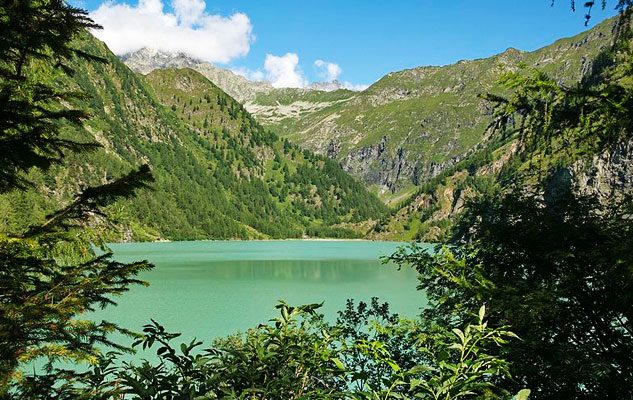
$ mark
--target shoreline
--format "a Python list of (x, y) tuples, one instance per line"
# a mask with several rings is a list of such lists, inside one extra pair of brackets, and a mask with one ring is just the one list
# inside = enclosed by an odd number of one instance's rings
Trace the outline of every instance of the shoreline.
[(355, 239), (335, 238), (287, 238), (285, 239), (196, 239), (174, 240), (165, 239), (145, 241), (132, 241), (110, 242), (107, 244), (130, 244), (153, 243), (168, 243), (191, 242), (286, 242), (284, 241), (293, 242), (374, 242), (397, 243), (412, 243), (408, 241), (396, 240), (385, 240), (365, 239), (359, 238)]

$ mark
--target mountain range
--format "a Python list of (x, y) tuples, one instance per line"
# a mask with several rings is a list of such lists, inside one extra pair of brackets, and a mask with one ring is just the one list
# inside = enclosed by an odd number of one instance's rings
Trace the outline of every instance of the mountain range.
[[(589, 30), (573, 37), (562, 39), (535, 51), (527, 52), (512, 48), (488, 58), (461, 61), (451, 65), (421, 67), (389, 73), (363, 91), (357, 92), (343, 89), (323, 90), (314, 87), (302, 88), (273, 88), (261, 82), (251, 82), (226, 70), (180, 55), (161, 55), (170, 62), (189, 65), (228, 91), (239, 85), (241, 92), (234, 94), (261, 124), (305, 148), (334, 160), (346, 171), (360, 180), (392, 209), (367, 232), (366, 236), (374, 239), (438, 241), (444, 239), (468, 198), (489, 185), (514, 152), (513, 143), (487, 143), (488, 127), (492, 118), (492, 105), (482, 98), (483, 94), (492, 93), (504, 96), (508, 91), (497, 83), (505, 73), (538, 69), (566, 85), (573, 85), (592, 72), (596, 57), (611, 44), (614, 20), (606, 20)], [(585, 187), (607, 179), (617, 186), (632, 173), (626, 165), (632, 153), (623, 148), (594, 162), (592, 178), (580, 171), (575, 171)], [(142, 74), (139, 64), (159, 68), (166, 62), (151, 56), (144, 50), (124, 58), (127, 65)], [(208, 72), (212, 69), (218, 78)]]
[(74, 194), (87, 186), (105, 183), (141, 164), (149, 164), (155, 177), (154, 190), (141, 192), (135, 200), (117, 205), (110, 210), (114, 225), (112, 240), (298, 238), (307, 236), (356, 237), (355, 225), (378, 219), (386, 210), (385, 205), (333, 161), (301, 148), (260, 125), (242, 105), (201, 74), (189, 68), (157, 70), (145, 76), (130, 71), (103, 43), (86, 33), (75, 45), (84, 52), (104, 58), (106, 63), (76, 59), (71, 66), (74, 72), (71, 76), (61, 74), (47, 64), (33, 67), (60, 86), (84, 94), (73, 103), (61, 106), (89, 110), (91, 117), (80, 130), (71, 125), (63, 127), (65, 138), (83, 142), (97, 142), (101, 147), (96, 152), (67, 155), (66, 163), (45, 174), (34, 171), (28, 176), (33, 185), (32, 190), (0, 196), (0, 232), (19, 232), (31, 224), (42, 221), (47, 214), (72, 200)]
[[(32, 190), (0, 196), (0, 232), (15, 232), (41, 220), (84, 187), (105, 182), (144, 162), (151, 166), (156, 178), (154, 188), (128, 203), (111, 208), (114, 224), (112, 240), (291, 238), (295, 237), (364, 237), (395, 240), (440, 240), (470, 195), (486, 185), (512, 153), (512, 142), (489, 146), (486, 141), (492, 106), (479, 96), (485, 93), (505, 93), (497, 82), (506, 71), (537, 68), (570, 86), (589, 72), (599, 51), (610, 44), (612, 21), (605, 21), (591, 30), (532, 52), (510, 49), (492, 57), (441, 66), (422, 67), (390, 73), (362, 91), (346, 90), (337, 82), (323, 82), (304, 88), (276, 88), (265, 82), (253, 82), (233, 72), (182, 54), (145, 49), (117, 58), (105, 45), (87, 33), (75, 44), (83, 50), (107, 59), (105, 64), (76, 59), (72, 78), (55, 74), (50, 66), (37, 66), (60, 85), (87, 95), (68, 105), (88, 110), (93, 114), (82, 129), (65, 127), (68, 138), (99, 143), (102, 148), (90, 154), (69, 155), (65, 166), (56, 167), (46, 174), (31, 172)], [(626, 148), (618, 159), (629, 160)]]
[(131, 69), (140, 73), (171, 66), (186, 66), (197, 70), (239, 101), (265, 126), (306, 148), (335, 160), (347, 171), (362, 180), (387, 201), (400, 200), (417, 186), (434, 177), (461, 160), (481, 141), (490, 122), (490, 105), (478, 95), (501, 90), (496, 83), (504, 72), (525, 68), (539, 68), (563, 82), (576, 82), (591, 68), (592, 61), (601, 49), (610, 43), (613, 20), (607, 20), (588, 31), (532, 52), (526, 52), (511, 48), (500, 54), (488, 58), (461, 61), (453, 65), (421, 67), (389, 73), (363, 91), (355, 92), (350, 90), (318, 87), (280, 89), (261, 82), (252, 82), (232, 72), (180, 54), (154, 52), (144, 49), (122, 58)]

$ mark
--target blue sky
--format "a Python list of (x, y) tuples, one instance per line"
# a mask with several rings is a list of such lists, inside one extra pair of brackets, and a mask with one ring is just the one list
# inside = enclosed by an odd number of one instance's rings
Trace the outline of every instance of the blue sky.
[[(77, 0), (73, 2), (93, 12), (101, 6), (101, 11), (95, 14), (106, 29), (101, 38), (120, 52), (129, 50), (153, 39), (149, 47), (169, 46), (168, 50), (179, 49), (238, 71), (254, 79), (280, 79), (280, 86), (297, 86), (334, 77), (351, 84), (369, 84), (389, 72), (422, 65), (443, 65), (463, 59), (486, 57), (512, 47), (524, 50), (532, 50), (546, 45), (559, 38), (570, 36), (585, 30), (582, 8), (572, 14), (569, 0), (559, 0), (551, 7), (551, 0), (453, 0), (394, 0), (390, 1), (350, 0), (232, 0), (110, 0), (104, 4), (103, 0)], [(140, 27), (134, 11), (139, 11), (139, 1), (144, 2), (142, 7), (162, 7), (161, 14), (166, 24), (187, 25), (187, 29), (200, 31), (196, 37), (183, 32), (182, 40), (175, 29), (166, 39), (156, 39), (157, 34), (144, 34), (150, 29)], [(594, 9), (590, 27), (615, 14), (614, 10)], [(122, 32), (125, 27), (125, 34), (106, 36), (108, 30)], [(199, 14), (200, 18), (187, 22), (187, 15)]]

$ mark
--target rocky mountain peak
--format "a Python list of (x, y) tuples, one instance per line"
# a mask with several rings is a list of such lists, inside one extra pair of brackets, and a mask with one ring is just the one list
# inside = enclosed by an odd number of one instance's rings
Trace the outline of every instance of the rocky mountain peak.
[(218, 67), (208, 62), (194, 58), (183, 52), (170, 52), (148, 48), (143, 48), (139, 50), (119, 57), (128, 67), (134, 71), (145, 75), (157, 69), (178, 68), (190, 68), (196, 70), (231, 96), (241, 102), (251, 100), (260, 92), (267, 92), (272, 89), (271, 85), (265, 82), (252, 82), (228, 69)]
[[(269, 93), (275, 90), (269, 82), (261, 82), (251, 81), (231, 70), (218, 67), (208, 62), (194, 58), (183, 52), (171, 52), (148, 48), (144, 48), (119, 57), (129, 68), (138, 73), (145, 75), (157, 69), (180, 68), (190, 68), (197, 71), (241, 103), (246, 104), (254, 100), (258, 93)], [(314, 90), (330, 92), (345, 88), (341, 82), (336, 80), (329, 82), (316, 82), (305, 88), (297, 89), (299, 91), (309, 91)], [(288, 89), (280, 89), (283, 91)]]
[(192, 68), (203, 61), (194, 58), (182, 52), (171, 52), (159, 50), (151, 48), (143, 48), (137, 51), (129, 53), (120, 57), (123, 62), (134, 71), (143, 74), (147, 74), (156, 69), (173, 68)]

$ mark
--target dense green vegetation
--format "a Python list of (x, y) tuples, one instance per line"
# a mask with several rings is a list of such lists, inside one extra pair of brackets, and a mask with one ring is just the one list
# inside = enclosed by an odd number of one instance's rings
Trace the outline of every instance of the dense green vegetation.
[(352, 223), (379, 218), (385, 210), (381, 202), (331, 161), (302, 150), (261, 127), (238, 103), (196, 72), (187, 69), (158, 72), (144, 79), (129, 71), (104, 45), (84, 33), (74, 44), (83, 51), (104, 58), (108, 63), (96, 63), (77, 58), (69, 61), (75, 72), (72, 78), (54, 76), (45, 65), (32, 66), (46, 78), (86, 95), (70, 101), (76, 108), (89, 110), (92, 116), (83, 130), (64, 125), (63, 136), (81, 142), (97, 143), (102, 147), (89, 154), (70, 155), (65, 165), (54, 167), (46, 173), (31, 170), (29, 179), (35, 182), (30, 192), (0, 195), (0, 209), (5, 211), (0, 219), (0, 231), (15, 231), (42, 220), (45, 215), (72, 198), (73, 193), (83, 186), (102, 183), (139, 163), (151, 164), (155, 178), (154, 191), (142, 193), (124, 206), (115, 206), (110, 211), (120, 233), (112, 236), (114, 240), (181, 239), (275, 238), (300, 237), (309, 234), (355, 237), (359, 234), (331, 227), (339, 223)]
[(424, 313), (428, 320), (439, 323), (467, 321), (469, 308), (483, 301), (491, 308), (490, 326), (509, 326), (523, 340), (502, 350), (499, 355), (510, 362), (514, 380), (507, 384), (530, 387), (534, 398), (612, 399), (631, 398), (633, 385), (633, 329), (631, 288), (633, 284), (633, 247), (630, 239), (632, 201), (630, 193), (617, 186), (610, 187), (605, 198), (602, 187), (590, 188), (573, 179), (572, 168), (604, 152), (621, 155), (621, 145), (631, 141), (631, 110), (633, 106), (632, 63), (633, 58), (630, 3), (626, 3), (618, 24), (613, 46), (604, 51), (590, 76), (575, 86), (565, 86), (541, 72), (507, 74), (503, 80), (513, 91), (510, 97), (488, 96), (496, 105), (497, 132), (516, 139), (519, 151), (502, 169), (496, 189), (473, 197), (465, 209), (465, 213), (455, 228), (448, 247), (438, 248), (435, 256), (416, 250), (393, 255), (392, 260), (414, 266), (420, 274), (420, 288), (425, 290), (434, 305)]
[[(49, 360), (42, 376), (45, 380), (37, 390), (45, 390), (58, 382), (64, 374), (50, 372), (49, 365), (58, 360), (80, 362), (93, 361), (98, 353), (97, 346), (121, 347), (108, 338), (112, 332), (129, 333), (110, 321), (95, 322), (78, 318), (82, 313), (113, 303), (111, 297), (125, 292), (130, 285), (140, 283), (134, 276), (152, 266), (145, 262), (124, 264), (113, 261), (108, 253), (98, 257), (91, 251), (87, 240), (78, 240), (79, 233), (96, 220), (106, 217), (103, 209), (117, 200), (128, 198), (153, 180), (147, 164), (99, 186), (87, 187), (75, 196), (74, 200), (49, 215), (37, 225), (0, 235), (0, 398), (12, 398), (15, 381), (28, 392), (31, 382), (23, 379), (21, 366), (38, 359)], [(87, 117), (86, 110), (62, 106), (79, 94), (61, 88), (39, 74), (33, 63), (39, 62), (57, 66), (50, 73), (65, 75), (72, 73), (67, 61), (75, 57), (103, 61), (68, 46), (69, 39), (88, 28), (95, 26), (83, 11), (67, 6), (62, 0), (3, 2), (0, 11), (0, 162), (2, 169), (0, 179), (0, 194), (23, 194), (26, 187), (36, 184), (25, 172), (32, 168), (45, 171), (60, 163), (68, 151), (87, 151), (92, 145), (67, 139), (63, 134), (62, 121), (78, 126)], [(27, 394), (19, 398), (33, 398)]]
[[(452, 332), (438, 329), (424, 333), (416, 322), (400, 320), (388, 310), (387, 306), (374, 301), (371, 305), (350, 303), (334, 325), (327, 324), (317, 312), (318, 304), (293, 307), (283, 303), (278, 305), (280, 315), (269, 323), (250, 330), (245, 334), (218, 340), (207, 348), (194, 339), (177, 347), (171, 343), (180, 335), (167, 332), (155, 322), (145, 326), (143, 335), (136, 346), (155, 350), (159, 359), (157, 363), (128, 364), (121, 368), (113, 364), (117, 354), (110, 353), (101, 358), (94, 369), (61, 387), (51, 390), (36, 385), (44, 382), (35, 380), (29, 391), (17, 392), (29, 396), (50, 395), (60, 398), (115, 398), (119, 396), (132, 399), (238, 399), (245, 398), (268, 399), (384, 399), (410, 398), (454, 400), (466, 397), (489, 398), (511, 398), (509, 393), (494, 386), (500, 378), (507, 375), (507, 363), (487, 353), (485, 346), (506, 344), (515, 335), (503, 329), (489, 329), (484, 321), (485, 311), (483, 307), (470, 325)], [(522, 389), (515, 399), (526, 400), (530, 391)]]

